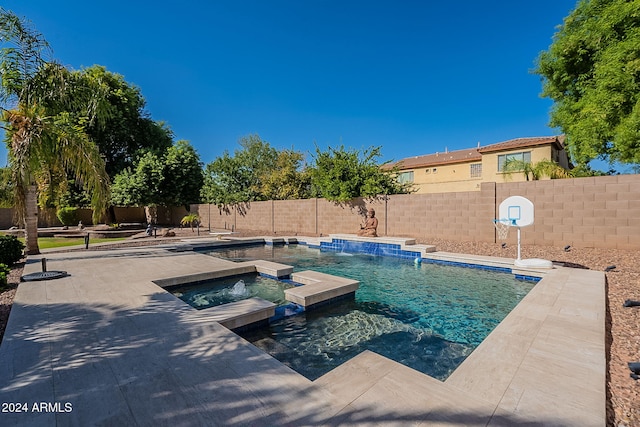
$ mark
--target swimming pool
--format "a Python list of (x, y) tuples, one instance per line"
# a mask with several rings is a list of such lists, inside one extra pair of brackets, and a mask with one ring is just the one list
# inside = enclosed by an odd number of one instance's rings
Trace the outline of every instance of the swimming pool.
[(301, 245), (228, 248), (210, 252), (214, 256), (236, 261), (264, 259), (294, 266), (297, 271), (309, 269), (359, 280), (360, 287), (352, 301), (343, 301), (292, 317), (272, 322), (269, 328), (241, 334), (245, 338), (308, 378), (313, 380), (366, 349), (376, 352), (443, 381), (458, 366), (533, 287), (534, 283), (515, 279), (511, 274), (426, 263), (416, 264), (412, 260), (357, 254), (346, 254), (309, 248)]

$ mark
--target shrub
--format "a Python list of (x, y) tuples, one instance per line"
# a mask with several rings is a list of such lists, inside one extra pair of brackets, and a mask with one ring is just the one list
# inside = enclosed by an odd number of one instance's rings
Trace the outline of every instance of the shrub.
[(66, 226), (70, 226), (78, 224), (77, 208), (73, 207), (63, 207), (57, 210), (56, 214), (61, 223)]
[(0, 236), (0, 263), (10, 266), (21, 259), (23, 255), (22, 252), (24, 248), (24, 244), (18, 240), (16, 236), (10, 236), (6, 235), (4, 236)]
[(0, 263), (0, 289), (1, 289), (6, 286), (7, 286), (7, 278), (11, 270), (10, 269), (6, 264)]
[(184, 216), (181, 221), (181, 225), (183, 226), (190, 225), (192, 232), (194, 226), (198, 225), (200, 221), (200, 217), (196, 214), (195, 213), (191, 213)]

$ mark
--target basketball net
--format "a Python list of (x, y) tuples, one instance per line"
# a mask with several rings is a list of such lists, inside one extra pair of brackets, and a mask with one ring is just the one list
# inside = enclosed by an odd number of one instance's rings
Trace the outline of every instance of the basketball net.
[(509, 222), (508, 220), (502, 219), (494, 219), (494, 225), (497, 231), (498, 238), (503, 241), (507, 239), (509, 232), (510, 227)]

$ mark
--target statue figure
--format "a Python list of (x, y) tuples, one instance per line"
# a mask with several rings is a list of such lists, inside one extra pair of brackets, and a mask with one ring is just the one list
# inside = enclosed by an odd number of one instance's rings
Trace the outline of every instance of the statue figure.
[(369, 237), (377, 237), (377, 232), (378, 220), (375, 216), (375, 209), (370, 208), (367, 213), (367, 219), (364, 225), (361, 225), (361, 229), (357, 233), (358, 236)]

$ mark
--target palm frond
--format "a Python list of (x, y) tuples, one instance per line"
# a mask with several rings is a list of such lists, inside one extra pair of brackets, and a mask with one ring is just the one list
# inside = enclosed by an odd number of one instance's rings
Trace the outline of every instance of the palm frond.
[(541, 176), (547, 176), (551, 179), (561, 179), (573, 177), (570, 171), (562, 167), (557, 163), (551, 160), (543, 159), (535, 164), (535, 168)]
[(46, 61), (47, 56), (51, 53), (51, 49), (42, 35), (33, 28), (29, 22), (10, 11), (0, 8), (0, 42), (3, 46), (0, 52), (0, 77), (2, 81), (0, 87), (0, 100), (4, 105), (12, 100), (17, 101), (27, 98), (28, 83)]
[(510, 179), (514, 173), (523, 173), (527, 181), (531, 179), (535, 180), (538, 179), (530, 163), (522, 160), (509, 159), (505, 161), (503, 166), (502, 171), (507, 179)]
[(570, 171), (564, 168), (557, 163), (548, 159), (544, 159), (534, 163), (527, 162), (522, 160), (508, 159), (503, 166), (503, 171), (507, 180), (511, 177), (513, 173), (523, 173), (527, 181), (532, 180), (538, 180), (545, 175), (551, 179), (560, 179), (573, 177)]
[(55, 129), (55, 145), (58, 158), (62, 160), (63, 168), (73, 175), (75, 180), (83, 185), (84, 189), (91, 195), (91, 203), (93, 210), (93, 220), (97, 224), (108, 206), (110, 196), (109, 191), (109, 178), (105, 170), (104, 161), (101, 156), (98, 147), (89, 139), (82, 126), (76, 124), (71, 116), (63, 113), (56, 117), (55, 125), (51, 128)]

